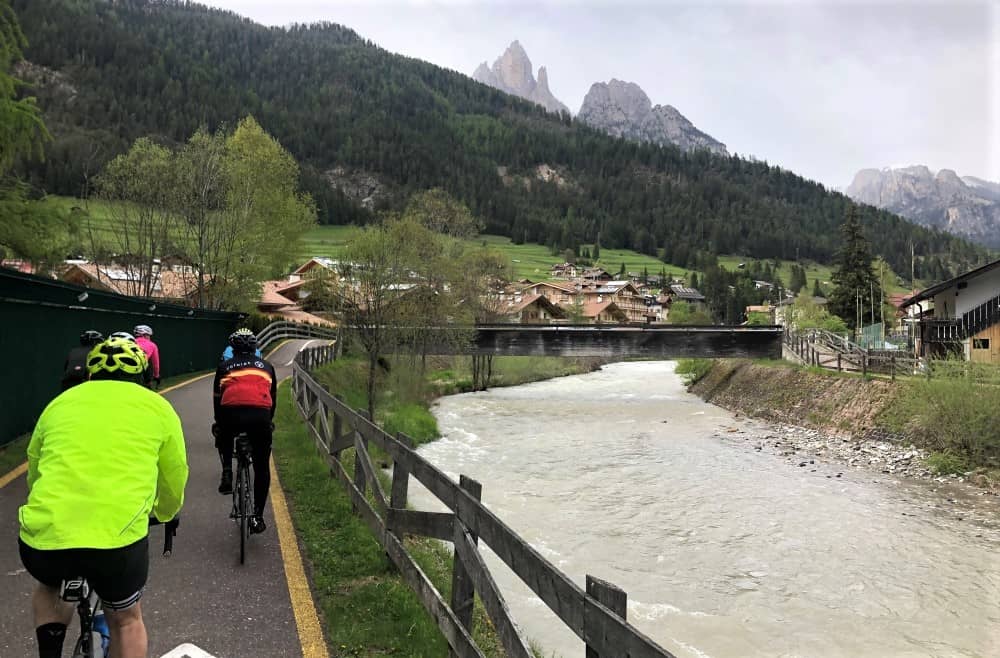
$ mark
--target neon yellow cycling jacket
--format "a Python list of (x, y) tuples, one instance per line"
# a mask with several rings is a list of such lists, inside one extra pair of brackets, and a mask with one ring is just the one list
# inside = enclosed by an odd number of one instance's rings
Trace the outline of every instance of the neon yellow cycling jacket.
[(69, 389), (50, 402), (39, 418), (28, 447), (28, 501), (19, 511), (20, 536), (26, 545), (42, 550), (77, 548), (119, 548), (136, 542), (148, 534), (148, 517), (151, 511), (163, 522), (172, 519), (181, 509), (188, 472), (181, 422), (171, 405), (161, 396), (137, 384), (118, 381), (88, 381)]

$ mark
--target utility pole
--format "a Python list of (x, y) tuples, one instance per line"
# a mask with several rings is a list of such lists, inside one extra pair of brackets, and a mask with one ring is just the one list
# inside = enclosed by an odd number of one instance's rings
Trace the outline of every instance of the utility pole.
[(915, 287), (915, 255), (914, 244), (912, 240), (911, 241), (911, 295)]
[(874, 301), (874, 295), (873, 282), (870, 281), (870, 296), (871, 322), (873, 326), (875, 324)]

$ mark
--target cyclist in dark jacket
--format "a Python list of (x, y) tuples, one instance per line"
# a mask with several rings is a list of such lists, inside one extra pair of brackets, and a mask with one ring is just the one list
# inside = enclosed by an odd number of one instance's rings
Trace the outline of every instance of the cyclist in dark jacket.
[(254, 474), (254, 513), (250, 520), (251, 533), (261, 533), (267, 528), (262, 518), (270, 483), (269, 463), (277, 389), (277, 379), (273, 365), (256, 355), (256, 336), (248, 329), (240, 329), (229, 336), (229, 343), (234, 352), (233, 357), (223, 361), (218, 366), (214, 382), (213, 395), (215, 422), (213, 432), (222, 465), (222, 474), (218, 492), (226, 495), (232, 492), (232, 463), (235, 435), (245, 431), (251, 443)]
[(93, 330), (86, 330), (80, 336), (80, 345), (70, 349), (64, 364), (64, 371), (61, 382), (61, 386), (63, 391), (87, 380), (89, 376), (87, 368), (87, 358), (92, 348), (103, 341), (104, 337), (100, 332)]

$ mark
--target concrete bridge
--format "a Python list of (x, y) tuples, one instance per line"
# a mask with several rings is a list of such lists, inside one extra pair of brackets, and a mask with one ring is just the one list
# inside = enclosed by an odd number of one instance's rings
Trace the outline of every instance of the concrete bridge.
[(782, 355), (782, 328), (778, 326), (689, 326), (551, 325), (494, 325), (490, 326), (477, 326), (473, 353), (487, 355), (544, 356), (598, 356), (616, 358), (767, 358), (780, 359)]

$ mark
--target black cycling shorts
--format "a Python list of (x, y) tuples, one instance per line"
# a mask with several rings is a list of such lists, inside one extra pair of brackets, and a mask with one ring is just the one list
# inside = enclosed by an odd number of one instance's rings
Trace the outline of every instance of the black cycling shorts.
[(19, 550), (22, 563), (30, 575), (46, 586), (58, 589), (64, 580), (80, 577), (85, 578), (102, 601), (105, 608), (111, 610), (124, 610), (136, 604), (140, 599), (147, 581), (149, 561), (148, 554), (148, 538), (144, 538), (130, 545), (115, 549), (72, 549), (40, 550), (29, 546), (19, 539)]

